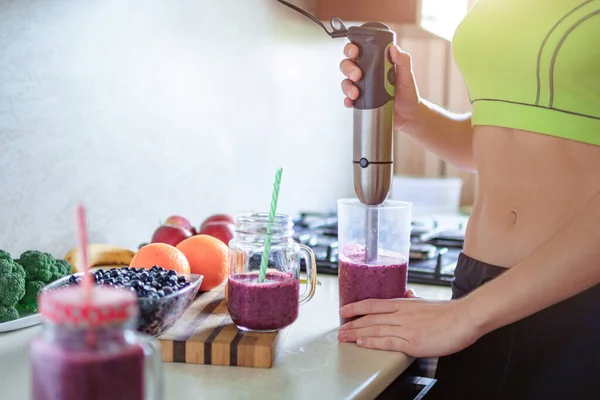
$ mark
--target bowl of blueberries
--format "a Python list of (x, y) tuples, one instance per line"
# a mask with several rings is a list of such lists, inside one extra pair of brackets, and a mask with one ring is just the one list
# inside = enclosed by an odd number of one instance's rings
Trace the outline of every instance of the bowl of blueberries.
[[(107, 285), (134, 291), (138, 297), (139, 314), (137, 326), (138, 331), (157, 337), (172, 326), (179, 319), (194, 300), (198, 292), (203, 279), (203, 275), (189, 274), (179, 274), (175, 271), (156, 266), (149, 269), (142, 268), (138, 269), (126, 267), (103, 269), (92, 269), (91, 271), (96, 285)], [(46, 286), (43, 290), (50, 290), (65, 286), (82, 284), (83, 273), (75, 273), (64, 277)]]

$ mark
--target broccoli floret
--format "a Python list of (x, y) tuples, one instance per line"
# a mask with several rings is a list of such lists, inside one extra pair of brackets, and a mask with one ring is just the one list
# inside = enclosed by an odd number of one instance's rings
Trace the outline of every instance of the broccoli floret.
[(63, 260), (55, 259), (51, 254), (39, 251), (31, 250), (23, 253), (16, 262), (22, 266), (26, 275), (25, 295), (19, 303), (20, 308), (30, 312), (37, 313), (37, 298), (39, 293), (45, 285), (61, 278), (70, 273), (72, 267), (67, 261)]
[(28, 281), (25, 285), (25, 294), (19, 303), (19, 306), (23, 309), (29, 312), (36, 313), (38, 312), (37, 305), (37, 299), (38, 295), (45, 285), (45, 283), (40, 281)]
[(17, 310), (13, 307), (8, 307), (0, 306), (0, 323), (11, 321), (16, 319), (19, 318), (19, 314)]
[(8, 259), (12, 260), (11, 254), (3, 250), (0, 250), (0, 259)]
[(21, 266), (12, 260), (3, 258), (4, 259), (0, 259), (0, 307), (13, 307), (22, 299), (25, 293), (25, 271)]
[(56, 259), (55, 262), (57, 271), (55, 277), (53, 277), (53, 281), (61, 278), (71, 273), (72, 267), (70, 263), (65, 260), (61, 259)]
[(24, 269), (26, 274), (26, 281), (41, 281), (47, 283), (51, 282), (57, 274), (56, 261), (51, 254), (35, 250), (30, 250), (21, 254), (20, 258), (16, 260)]

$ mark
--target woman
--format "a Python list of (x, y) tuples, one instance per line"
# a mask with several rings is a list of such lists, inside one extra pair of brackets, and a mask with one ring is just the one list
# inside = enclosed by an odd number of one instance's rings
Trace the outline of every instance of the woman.
[[(478, 191), (466, 233), (464, 248), (456, 268), (452, 301), (431, 301), (423, 299), (369, 300), (348, 305), (339, 310), (343, 317), (367, 315), (341, 327), (338, 339), (369, 348), (401, 351), (415, 357), (440, 357), (436, 374), (438, 381), (427, 398), (462, 399), (542, 399), (595, 398), (600, 396), (600, 313), (600, 100), (600, 47), (595, 43), (600, 36), (600, 0), (479, 0), (459, 26), (453, 39), (453, 54), (467, 85), (472, 103), (472, 114), (455, 115), (420, 98), (411, 67), (411, 56), (394, 47), (389, 51), (396, 66), (395, 126), (449, 163), (477, 172)], [(342, 84), (348, 108), (359, 95), (355, 82), (361, 79), (361, 72), (354, 61), (360, 55), (357, 46), (348, 43), (341, 69), (347, 79)]]

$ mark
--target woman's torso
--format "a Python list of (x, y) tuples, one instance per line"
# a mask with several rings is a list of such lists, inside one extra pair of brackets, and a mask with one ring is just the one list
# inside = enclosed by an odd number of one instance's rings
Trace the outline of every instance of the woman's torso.
[(465, 254), (493, 265), (510, 267), (536, 249), (564, 226), (600, 189), (600, 47), (596, 44), (600, 33), (600, 0), (478, 0), (457, 30), (453, 42), (454, 57), (466, 81), (473, 107), (474, 140), (473, 145), (478, 173), (477, 195), (466, 233)]
[(478, 174), (476, 199), (467, 229), (464, 251), (467, 255), (494, 265), (510, 267), (533, 251), (547, 240), (580, 211), (600, 189), (600, 147), (546, 135), (492, 126), (476, 126), (473, 144)]

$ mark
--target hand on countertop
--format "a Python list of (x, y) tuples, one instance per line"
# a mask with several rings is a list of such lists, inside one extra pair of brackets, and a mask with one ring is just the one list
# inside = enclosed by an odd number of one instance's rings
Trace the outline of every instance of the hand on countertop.
[(340, 309), (340, 315), (345, 318), (361, 317), (341, 326), (338, 335), (339, 340), (343, 342), (355, 342), (361, 347), (384, 350), (399, 351), (413, 357), (436, 357), (451, 354), (461, 350), (473, 343), (478, 339), (476, 330), (472, 329), (469, 319), (469, 314), (465, 304), (460, 300), (429, 300), (417, 298), (415, 292), (409, 289), (407, 293), (407, 298), (399, 299), (370, 299), (346, 305)]

